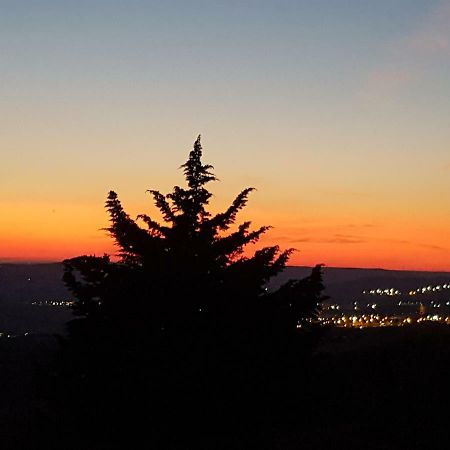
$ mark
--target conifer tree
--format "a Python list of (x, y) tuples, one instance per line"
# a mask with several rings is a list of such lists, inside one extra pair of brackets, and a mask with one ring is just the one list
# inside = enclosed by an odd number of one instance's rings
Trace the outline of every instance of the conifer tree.
[(259, 249), (251, 256), (244, 252), (247, 245), (254, 243), (271, 227), (263, 226), (252, 230), (249, 220), (234, 227), (238, 213), (246, 206), (249, 195), (254, 189), (250, 187), (241, 191), (225, 211), (214, 215), (207, 210), (212, 193), (205, 187), (216, 179), (211, 165), (202, 163), (202, 149), (199, 135), (187, 161), (181, 166), (186, 180), (187, 187), (176, 186), (167, 196), (153, 189), (148, 191), (163, 220), (159, 222), (145, 213), (133, 220), (125, 211), (115, 192), (110, 190), (106, 203), (111, 225), (106, 229), (119, 249), (119, 262), (112, 261), (109, 256), (82, 256), (64, 261), (64, 280), (76, 297), (74, 312), (89, 319), (111, 323), (120, 328), (158, 332), (206, 327), (237, 329), (250, 326), (258, 321), (282, 320), (280, 324), (294, 331), (297, 321), (306, 316), (314, 316), (321, 300), (322, 287), (320, 266), (316, 267), (310, 277), (303, 280), (291, 281), (275, 293), (267, 293), (265, 287), (269, 279), (284, 269), (292, 249), (281, 251), (277, 245)]

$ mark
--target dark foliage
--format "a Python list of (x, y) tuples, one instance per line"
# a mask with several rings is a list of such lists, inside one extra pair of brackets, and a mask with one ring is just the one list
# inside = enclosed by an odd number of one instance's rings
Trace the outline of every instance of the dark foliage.
[[(110, 219), (108, 230), (119, 250), (119, 261), (112, 261), (109, 256), (82, 256), (64, 261), (64, 280), (76, 297), (74, 312), (80, 317), (69, 324), (70, 338), (66, 341), (60, 364), (61, 385), (56, 396), (62, 410), (70, 404), (69, 417), (85, 433), (95, 431), (100, 443), (102, 430), (109, 433), (109, 441), (127, 440), (132, 430), (138, 427), (153, 439), (152, 448), (172, 448), (167, 442), (167, 435), (183, 436), (182, 446), (199, 442), (198, 423), (208, 428), (208, 433), (223, 433), (229, 427), (246, 420), (250, 432), (252, 411), (267, 401), (286, 396), (287, 392), (279, 393), (284, 385), (295, 386), (317, 333), (297, 328), (297, 324), (312, 327), (323, 295), (321, 266), (316, 266), (308, 278), (290, 281), (275, 292), (266, 292), (267, 281), (284, 268), (292, 250), (281, 251), (277, 245), (256, 250), (250, 257), (246, 247), (256, 242), (270, 227), (252, 229), (249, 221), (233, 227), (253, 188), (243, 189), (225, 212), (213, 215), (207, 209), (211, 195), (205, 186), (216, 179), (212, 166), (201, 163), (202, 149), (198, 137), (186, 163), (182, 165), (187, 184), (186, 188), (176, 186), (167, 196), (153, 190), (148, 191), (163, 219), (161, 223), (144, 214), (133, 220), (124, 210), (115, 192), (110, 191), (106, 204)], [(110, 434), (118, 431), (117, 439)], [(138, 413), (142, 407), (146, 414)]]
[(250, 222), (245, 222), (230, 231), (240, 210), (244, 207), (253, 188), (246, 188), (238, 195), (226, 211), (213, 215), (207, 209), (212, 194), (204, 187), (210, 182), (216, 180), (212, 166), (201, 162), (202, 150), (199, 136), (186, 163), (181, 166), (187, 182), (187, 188), (175, 186), (172, 192), (166, 195), (154, 190), (148, 190), (163, 218), (162, 224), (145, 214), (140, 215), (134, 221), (124, 210), (115, 192), (109, 192), (106, 205), (110, 218), (110, 225), (107, 229), (119, 249), (120, 261), (112, 262), (109, 257), (82, 256), (65, 261), (65, 282), (76, 296), (75, 313), (92, 320), (109, 322), (118, 329), (155, 335), (205, 328), (239, 333), (245, 329), (247, 333), (259, 323), (289, 332), (295, 332), (297, 323), (306, 317), (314, 318), (322, 298), (321, 269), (318, 265), (307, 279), (290, 281), (276, 293), (267, 293), (264, 288), (268, 280), (284, 268), (292, 249), (281, 251), (278, 246), (266, 247), (255, 252), (253, 256), (244, 255), (245, 246), (256, 242), (269, 228), (265, 226), (252, 230)]

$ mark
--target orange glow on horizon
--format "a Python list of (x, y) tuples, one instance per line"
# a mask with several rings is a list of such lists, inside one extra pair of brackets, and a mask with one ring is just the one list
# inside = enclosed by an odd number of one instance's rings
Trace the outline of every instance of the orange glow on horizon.
[[(450, 271), (450, 240), (445, 225), (438, 213), (419, 215), (415, 211), (401, 210), (386, 202), (383, 210), (378, 210), (371, 201), (359, 204), (331, 201), (321, 193), (297, 200), (281, 195), (277, 189), (266, 196), (267, 186), (262, 193), (260, 189), (251, 195), (248, 206), (238, 216), (237, 224), (250, 219), (254, 228), (264, 225), (274, 226), (261, 239), (257, 246), (279, 245), (281, 249), (294, 248), (298, 250), (290, 258), (289, 265), (311, 266), (320, 263), (330, 267), (352, 267), (409, 270)], [(116, 254), (117, 250), (112, 240), (103, 229), (108, 225), (108, 216), (104, 208), (104, 199), (99, 196), (94, 202), (81, 201), (71, 204), (60, 200), (56, 202), (45, 201), (39, 202), (20, 201), (0, 203), (4, 214), (0, 226), (0, 261), (58, 261), (83, 254)], [(119, 197), (126, 211), (134, 218), (140, 213), (148, 213), (158, 221), (159, 215), (147, 194), (118, 188)], [(230, 193), (225, 183), (217, 183), (210, 189), (215, 193), (210, 208), (213, 213), (226, 209), (242, 186)]]
[[(260, 211), (253, 211), (254, 227), (265, 224), (271, 223), (275, 226), (263, 236), (258, 244), (246, 250), (249, 255), (256, 248), (269, 245), (279, 245), (281, 250), (294, 247), (297, 251), (292, 254), (288, 265), (310, 266), (321, 263), (329, 267), (352, 267), (409, 270), (450, 271), (449, 255), (444, 246), (450, 247), (450, 239), (445, 240), (441, 238), (443, 231), (436, 228), (436, 238), (423, 242), (420, 231), (412, 229), (402, 229), (402, 226), (355, 226), (349, 227), (338, 221), (332, 224), (326, 218), (322, 224), (318, 221), (298, 227), (288, 223), (285, 218), (276, 219), (267, 217), (266, 221)], [(108, 224), (106, 212), (96, 205), (90, 205), (82, 207), (56, 207), (47, 219), (47, 208), (36, 204), (33, 223), (28, 223), (23, 218), (16, 224), (20, 207), (9, 206), (11, 213), (9, 220), (3, 223), (0, 229), (0, 260), (6, 262), (58, 261), (83, 254), (116, 254), (117, 250), (112, 240), (103, 229)], [(240, 222), (252, 216), (252, 207), (242, 216)], [(146, 209), (134, 207), (138, 212)], [(392, 236), (402, 236), (401, 240)], [(26, 209), (30, 213), (29, 204)]]

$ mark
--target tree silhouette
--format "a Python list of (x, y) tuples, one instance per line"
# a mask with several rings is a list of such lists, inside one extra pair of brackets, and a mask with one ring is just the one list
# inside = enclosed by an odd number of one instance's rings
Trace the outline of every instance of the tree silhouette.
[(165, 333), (206, 329), (230, 333), (247, 332), (259, 324), (294, 333), (298, 321), (306, 317), (315, 317), (322, 295), (321, 267), (317, 266), (305, 280), (291, 280), (274, 293), (268, 293), (265, 287), (269, 279), (284, 269), (292, 249), (281, 251), (277, 245), (262, 248), (249, 257), (244, 251), (249, 244), (255, 243), (270, 227), (251, 228), (251, 221), (242, 222), (231, 231), (239, 212), (246, 206), (249, 194), (255, 189), (250, 187), (240, 192), (225, 212), (213, 215), (207, 209), (212, 194), (206, 189), (206, 184), (218, 180), (212, 172), (213, 166), (202, 163), (202, 149), (199, 135), (187, 161), (181, 166), (187, 183), (186, 189), (176, 185), (171, 193), (164, 195), (155, 190), (148, 190), (163, 219), (161, 223), (143, 213), (134, 220), (125, 212), (115, 192), (109, 191), (106, 206), (110, 219), (110, 225), (106, 230), (114, 240), (119, 250), (119, 261), (112, 261), (109, 256), (82, 256), (64, 261), (64, 281), (76, 297), (74, 312), (92, 321), (107, 323), (122, 331), (155, 335)]
[[(321, 266), (316, 266), (309, 277), (299, 280), (291, 280), (274, 292), (267, 291), (267, 282), (285, 267), (292, 249), (282, 251), (275, 245), (250, 252), (249, 246), (257, 241), (270, 227), (251, 228), (251, 222), (237, 223), (237, 215), (246, 205), (253, 187), (241, 191), (226, 210), (215, 215), (208, 211), (211, 194), (206, 185), (216, 180), (212, 166), (202, 163), (202, 150), (199, 137), (182, 168), (187, 187), (176, 186), (167, 196), (153, 190), (148, 191), (163, 220), (159, 222), (145, 213), (133, 219), (125, 212), (115, 192), (109, 192), (106, 203), (111, 223), (106, 230), (117, 244), (118, 256), (81, 256), (64, 261), (64, 280), (75, 296), (74, 313), (81, 317), (69, 322), (69, 338), (63, 340), (55, 397), (63, 410), (68, 407), (75, 428), (102, 441), (114, 429), (125, 441), (117, 448), (129, 448), (129, 439), (139, 428), (154, 439), (154, 448), (172, 448), (166, 443), (167, 429), (171, 435), (176, 428), (184, 446), (186, 441), (198, 442), (198, 424), (213, 433), (227, 433), (234, 422), (246, 423), (250, 430), (257, 425), (260, 408), (291, 411), (284, 401), (296, 393), (317, 332), (299, 332), (298, 323), (308, 325), (314, 320), (323, 297)], [(114, 445), (121, 441), (111, 436)]]

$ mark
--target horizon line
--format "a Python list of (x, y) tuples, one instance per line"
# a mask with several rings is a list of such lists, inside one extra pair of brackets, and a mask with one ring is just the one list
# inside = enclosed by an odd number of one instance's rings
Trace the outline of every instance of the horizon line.
[[(372, 267), (341, 266), (328, 266), (322, 263), (324, 269), (360, 270), (386, 271), (405, 272), (419, 272), (442, 273), (450, 273), (450, 270), (446, 270), (444, 269), (440, 270), (420, 269), (404, 269), (406, 268), (398, 269), (394, 268)], [(64, 260), (46, 259), (35, 259), (27, 260), (29, 259), (11, 258), (0, 258), (0, 265), (27, 265), (62, 264)], [(317, 265), (291, 265), (287, 264), (286, 268), (312, 268)]]

